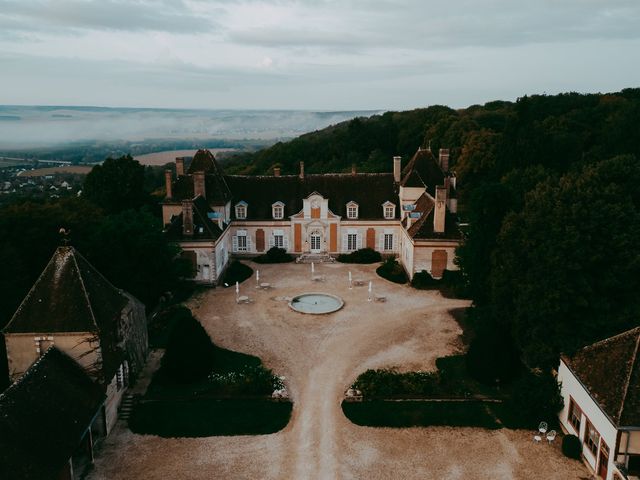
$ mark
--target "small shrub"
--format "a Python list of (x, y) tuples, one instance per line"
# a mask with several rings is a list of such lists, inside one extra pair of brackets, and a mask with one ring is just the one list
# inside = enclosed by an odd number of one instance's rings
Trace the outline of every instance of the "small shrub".
[(395, 258), (389, 256), (381, 266), (376, 269), (376, 273), (381, 277), (398, 284), (403, 284), (407, 282), (408, 278), (404, 269), (397, 261)]
[(223, 285), (230, 286), (234, 286), (236, 282), (240, 283), (251, 277), (253, 274), (253, 269), (250, 267), (234, 259), (227, 268), (221, 282)]
[(337, 258), (338, 261), (344, 263), (367, 264), (377, 263), (381, 261), (381, 257), (380, 253), (370, 248), (363, 248), (348, 254), (340, 254)]
[(183, 384), (196, 382), (203, 379), (211, 372), (213, 364), (213, 353), (214, 347), (209, 336), (200, 323), (190, 314), (176, 323), (169, 337), (166, 350), (161, 363), (161, 374), (176, 383)]
[(264, 254), (260, 256), (253, 259), (254, 262), (261, 264), (288, 263), (293, 261), (294, 257), (288, 254), (285, 249), (276, 247), (272, 247)]
[(562, 452), (566, 457), (579, 460), (581, 458), (582, 450), (582, 444), (580, 440), (576, 435), (565, 435), (562, 441)]
[(439, 288), (443, 282), (442, 280), (437, 280), (432, 277), (427, 271), (423, 270), (422, 271), (415, 273), (411, 282), (411, 286), (415, 288), (424, 290), (433, 289)]

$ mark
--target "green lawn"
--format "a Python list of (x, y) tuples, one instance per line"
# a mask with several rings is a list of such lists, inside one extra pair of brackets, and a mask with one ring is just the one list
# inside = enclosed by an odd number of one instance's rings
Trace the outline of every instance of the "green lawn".
[(345, 416), (353, 423), (362, 426), (387, 427), (401, 428), (419, 426), (435, 426), (478, 427), (493, 429), (501, 428), (484, 403), (476, 402), (450, 402), (408, 401), (400, 402), (396, 401), (374, 400), (362, 402), (343, 402), (342, 407)]
[(134, 432), (140, 434), (151, 434), (163, 437), (196, 437), (242, 435), (255, 435), (275, 433), (285, 427), (289, 421), (293, 404), (289, 402), (275, 402), (265, 399), (245, 400), (217, 400), (203, 399), (177, 402), (173, 401), (152, 401), (139, 403), (135, 406), (129, 421), (129, 428)]

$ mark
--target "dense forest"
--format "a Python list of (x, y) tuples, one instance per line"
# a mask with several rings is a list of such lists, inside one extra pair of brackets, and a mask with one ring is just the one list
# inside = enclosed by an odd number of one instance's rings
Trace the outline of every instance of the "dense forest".
[(451, 169), (457, 173), (461, 199), (461, 223), (465, 224), (465, 242), (459, 251), (459, 261), (468, 294), (475, 304), (470, 316), (477, 326), (480, 357), (494, 356), (496, 366), (512, 363), (513, 350), (529, 367), (554, 367), (559, 354), (640, 324), (640, 250), (640, 196), (637, 189), (640, 179), (640, 89), (627, 89), (617, 93), (541, 95), (523, 97), (514, 102), (496, 101), (459, 110), (438, 106), (356, 119), (253, 153), (232, 157), (225, 167), (228, 172), (252, 174), (270, 173), (273, 166), (281, 166), (283, 173), (297, 173), (299, 160), (304, 160), (307, 172), (348, 171), (355, 162), (359, 171), (391, 171), (393, 155), (402, 155), (405, 163), (419, 146), (451, 149)]

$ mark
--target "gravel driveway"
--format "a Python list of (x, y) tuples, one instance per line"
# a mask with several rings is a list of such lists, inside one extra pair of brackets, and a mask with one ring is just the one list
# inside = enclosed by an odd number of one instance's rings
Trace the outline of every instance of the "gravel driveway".
[[(587, 477), (587, 472), (581, 463), (563, 458), (558, 445), (533, 444), (531, 432), (447, 427), (396, 429), (359, 427), (350, 423), (342, 413), (340, 405), (343, 393), (359, 374), (369, 368), (397, 366), (405, 370), (434, 369), (436, 358), (460, 351), (460, 328), (447, 311), (469, 305), (466, 301), (445, 299), (438, 292), (418, 291), (382, 280), (375, 273), (375, 266), (331, 264), (316, 265), (315, 275), (324, 275), (325, 282), (312, 282), (310, 265), (250, 265), (260, 269), (260, 280), (275, 285), (271, 290), (256, 290), (254, 278), (241, 284), (241, 295), (248, 295), (253, 303), (236, 305), (234, 288), (211, 290), (191, 300), (189, 305), (217, 345), (258, 356), (279, 375), (284, 375), (294, 403), (292, 419), (287, 427), (276, 434), (261, 436), (216, 437), (193, 439), (167, 439), (133, 434), (121, 423), (106, 441), (90, 479), (277, 479), (281, 480), (304, 479), (578, 479)], [(303, 292), (326, 292), (343, 297), (345, 308), (333, 314), (317, 316), (296, 313), (289, 309), (286, 299)], [(366, 282), (373, 280), (373, 292), (387, 296), (387, 302), (368, 302)], [(348, 289), (348, 270), (356, 278), (365, 280), (365, 286)]]

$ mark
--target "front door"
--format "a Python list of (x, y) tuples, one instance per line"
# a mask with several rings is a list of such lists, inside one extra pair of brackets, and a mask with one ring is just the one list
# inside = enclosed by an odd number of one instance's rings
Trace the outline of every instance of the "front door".
[(320, 253), (321, 251), (321, 237), (319, 233), (315, 232), (310, 235), (310, 249), (311, 253)]

